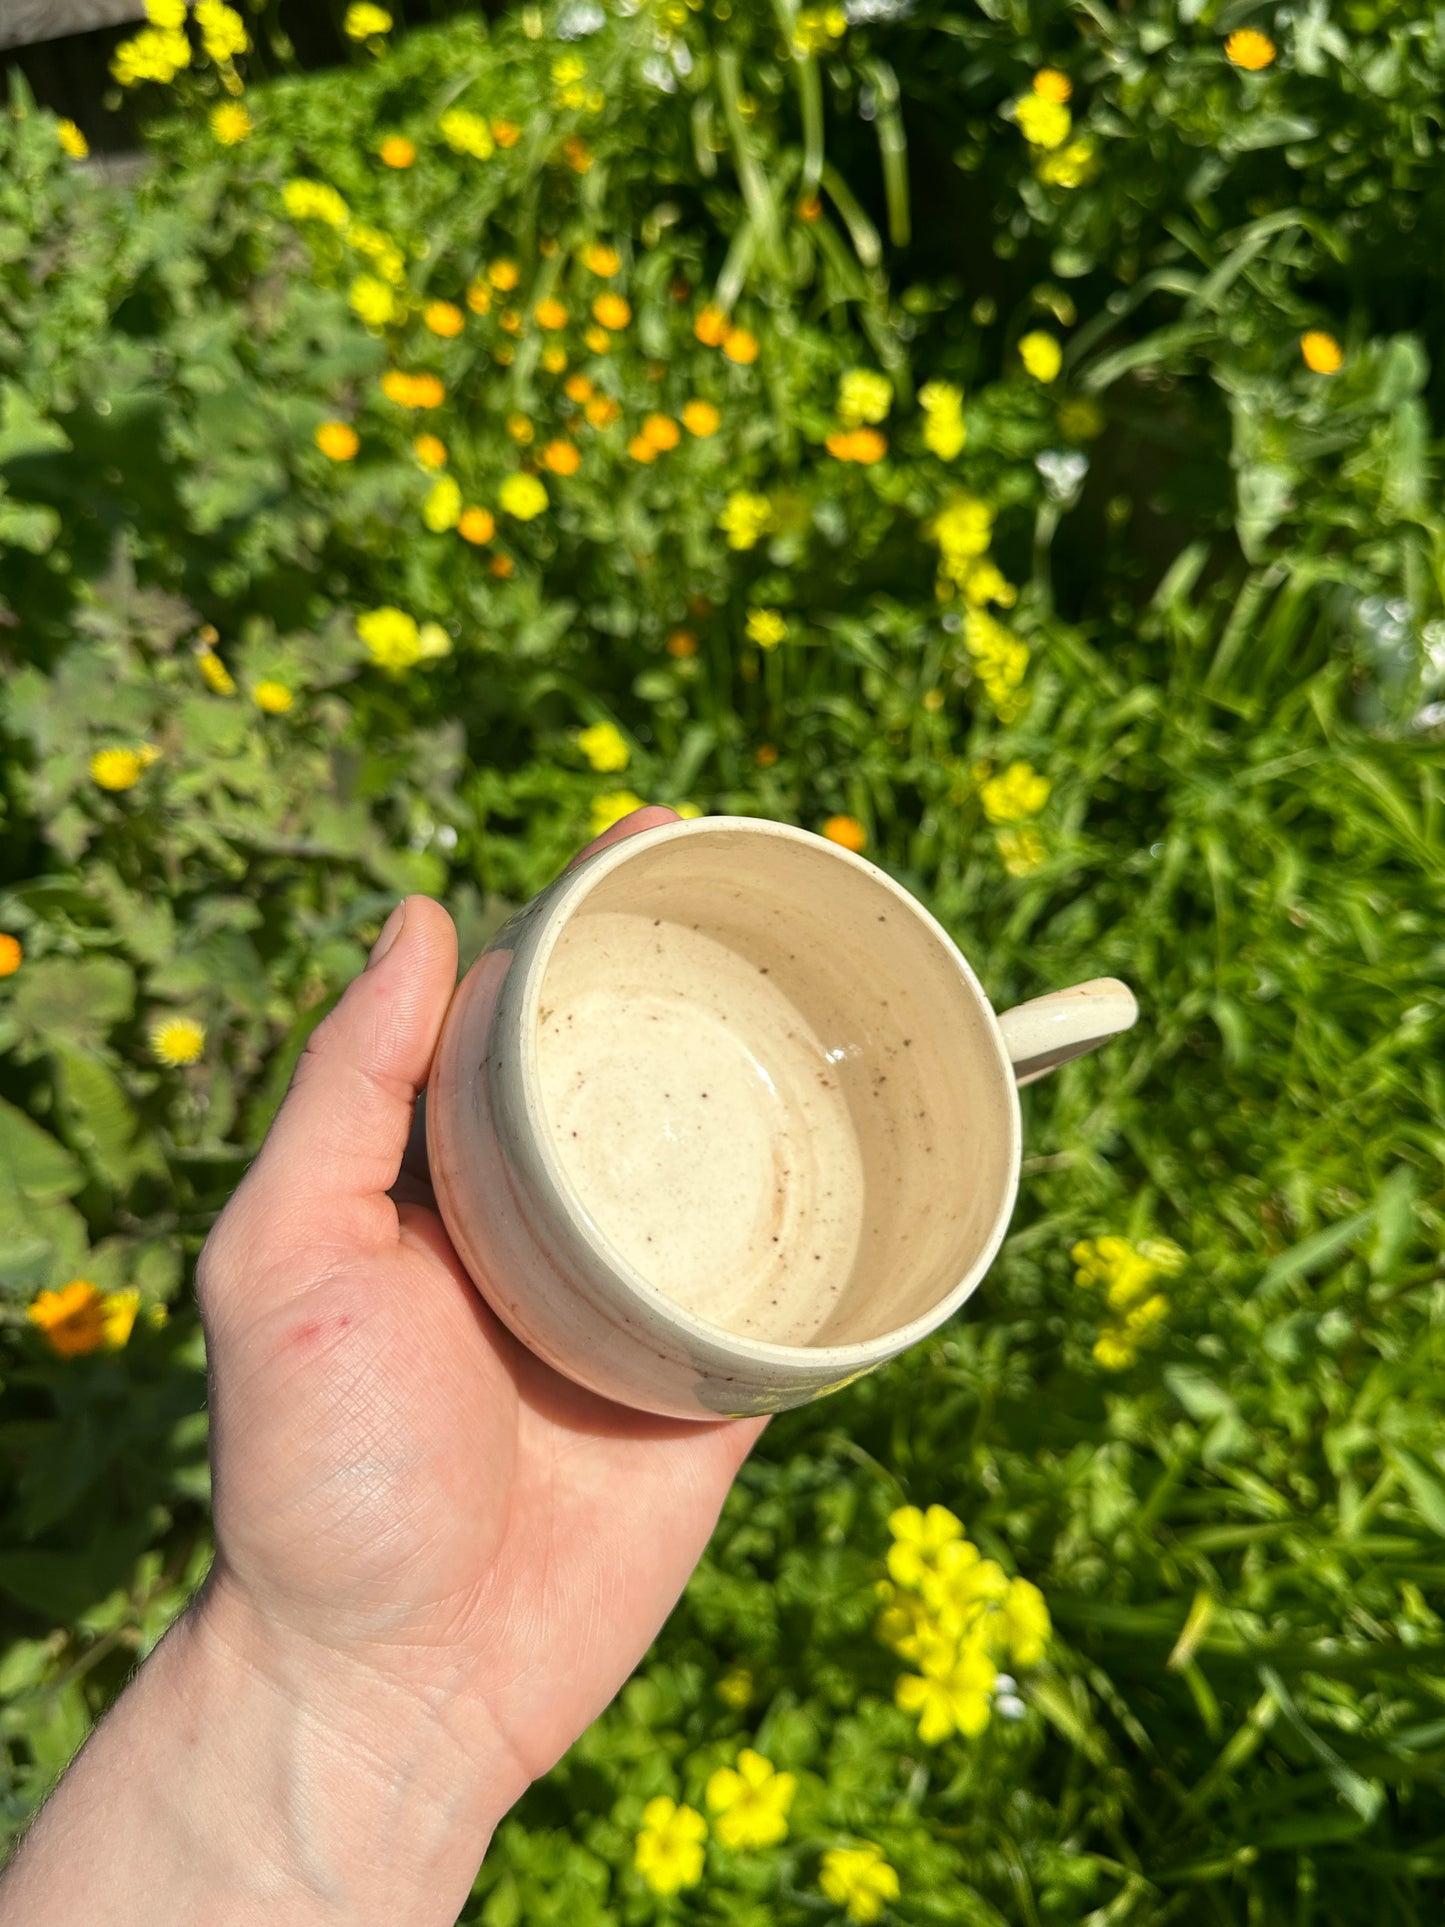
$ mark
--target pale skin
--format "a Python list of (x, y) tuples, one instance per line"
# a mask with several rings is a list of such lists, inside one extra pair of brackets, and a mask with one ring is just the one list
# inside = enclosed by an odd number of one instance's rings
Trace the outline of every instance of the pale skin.
[[(760, 1420), (695, 1424), (632, 1413), (573, 1386), (530, 1355), (490, 1313), (454, 1254), (422, 1181), (398, 1175), (456, 973), (456, 932), (438, 903), (411, 896), (391, 915), (367, 967), (316, 1032), (262, 1149), (207, 1240), (196, 1279), (210, 1363), (216, 1559), (202, 1591), (144, 1664), (62, 1779), (0, 1881), (0, 1916), (8, 1927), (342, 1927), (453, 1927), (499, 1819), (605, 1707), (653, 1639), (699, 1557)], [(628, 816), (588, 850), (673, 818), (655, 806)]]

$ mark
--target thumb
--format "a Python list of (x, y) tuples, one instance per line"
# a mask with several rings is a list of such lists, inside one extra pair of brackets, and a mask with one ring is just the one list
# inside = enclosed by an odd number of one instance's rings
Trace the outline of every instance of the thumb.
[(410, 896), (395, 908), (379, 935), (365, 969), (312, 1034), (262, 1148), (217, 1227), (234, 1214), (242, 1222), (253, 1253), (269, 1259), (320, 1245), (353, 1251), (374, 1249), (398, 1236), (397, 1213), (386, 1193), (397, 1178), (418, 1093), (425, 1085), (439, 1033), (456, 983), (457, 941), (451, 918), (441, 905), (423, 896)]

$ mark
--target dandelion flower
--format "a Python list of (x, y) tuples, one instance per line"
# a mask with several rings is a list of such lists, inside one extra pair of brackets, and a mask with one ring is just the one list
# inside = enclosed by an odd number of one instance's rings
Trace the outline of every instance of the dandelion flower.
[(775, 519), (772, 503), (766, 495), (745, 491), (736, 491), (730, 494), (718, 519), (718, 527), (727, 535), (729, 546), (739, 552), (754, 548), (762, 535), (772, 527)]
[(678, 1804), (663, 1795), (649, 1801), (643, 1811), (643, 1825), (634, 1842), (634, 1866), (655, 1893), (669, 1895), (698, 1884), (702, 1878), (707, 1824), (703, 1816), (691, 1807)]
[(469, 543), (479, 546), (489, 543), (495, 532), (495, 519), (488, 509), (477, 506), (472, 506), (465, 509), (459, 518), (457, 526), (458, 532)]
[(488, 313), (492, 305), (492, 292), (483, 281), (474, 281), (468, 288), (466, 294), (466, 304), (472, 312), (483, 315)]
[(136, 750), (122, 748), (108, 748), (97, 752), (91, 758), (89, 767), (92, 780), (102, 789), (118, 793), (130, 788), (138, 781), (146, 762)]
[(651, 414), (644, 421), (641, 432), (658, 452), (667, 452), (677, 447), (681, 439), (681, 431), (677, 421), (663, 414)]
[(19, 969), (23, 960), (23, 949), (21, 943), (12, 933), (0, 933), (0, 979), (14, 975)]
[(849, 815), (840, 814), (831, 817), (823, 824), (822, 833), (825, 838), (856, 854), (862, 852), (867, 843), (867, 833), (863, 824), (856, 818)]
[(454, 528), (459, 522), (463, 506), (461, 488), (453, 476), (443, 475), (435, 482), (424, 503), (422, 513), (425, 526), (434, 533), (440, 533)]
[(684, 406), (681, 417), (684, 426), (695, 438), (706, 438), (715, 433), (720, 425), (721, 417), (717, 407), (706, 399), (692, 398)]
[(357, 453), (360, 445), (359, 436), (354, 427), (347, 423), (333, 420), (322, 423), (316, 429), (314, 439), (319, 450), (332, 461), (342, 463), (351, 461)]
[(446, 446), (439, 436), (429, 433), (423, 433), (413, 438), (413, 451), (423, 467), (433, 470), (443, 467), (448, 459)]
[(593, 770), (602, 773), (616, 773), (626, 768), (630, 760), (630, 748), (625, 738), (615, 724), (603, 720), (579, 732), (577, 739), (578, 746)]
[(564, 393), (575, 403), (582, 404), (591, 399), (595, 391), (595, 385), (589, 377), (579, 372), (573, 372), (564, 385)]
[(772, 1763), (752, 1749), (746, 1748), (739, 1755), (735, 1768), (721, 1768), (712, 1774), (706, 1785), (706, 1804), (719, 1816), (715, 1830), (724, 1844), (737, 1850), (774, 1845), (787, 1837), (789, 1812), (796, 1789), (795, 1775), (776, 1771)]
[(759, 351), (759, 344), (755, 335), (746, 328), (737, 327), (729, 329), (722, 343), (722, 349), (725, 356), (736, 364), (746, 366), (756, 361)]
[(506, 431), (509, 437), (521, 445), (529, 445), (535, 437), (534, 425), (526, 415), (516, 411), (506, 418)]
[(414, 164), (417, 152), (414, 142), (405, 136), (393, 135), (382, 140), (377, 152), (383, 164), (397, 170), (405, 170)]
[(612, 291), (605, 291), (594, 299), (592, 306), (593, 316), (602, 327), (615, 331), (620, 330), (628, 325), (632, 316), (631, 306), (624, 297)]
[(541, 454), (542, 465), (552, 473), (561, 476), (567, 476), (576, 473), (581, 464), (581, 455), (575, 444), (563, 438), (558, 438), (547, 443)]
[(38, 1328), (53, 1351), (64, 1358), (84, 1355), (102, 1349), (121, 1350), (129, 1340), (139, 1305), (140, 1292), (132, 1290), (103, 1295), (92, 1282), (77, 1278), (59, 1289), (42, 1291), (26, 1310), (30, 1321)]
[(748, 639), (764, 650), (771, 650), (787, 637), (788, 624), (779, 611), (773, 608), (757, 607), (748, 612), (745, 628)]
[(222, 102), (211, 110), (208, 123), (213, 137), (220, 145), (228, 147), (238, 145), (246, 140), (253, 130), (254, 123), (247, 109), (238, 102)]
[(456, 106), (441, 115), (438, 127), (444, 141), (454, 152), (478, 159), (487, 159), (495, 152), (495, 142), (489, 123), (480, 115)]
[(464, 325), (464, 316), (461, 309), (451, 302), (443, 300), (434, 300), (427, 304), (423, 313), (424, 325), (433, 333), (442, 338), (453, 338), (462, 332)]
[(560, 344), (550, 343), (543, 349), (540, 360), (543, 368), (550, 373), (561, 373), (567, 366), (567, 355), (565, 350)]
[(850, 430), (835, 430), (826, 439), (827, 450), (837, 459), (867, 465), (875, 464), (887, 454), (887, 439), (874, 428), (857, 428)]
[(1051, 383), (1059, 374), (1062, 363), (1062, 348), (1055, 337), (1043, 331), (1031, 331), (1020, 339), (1018, 346), (1020, 357), (1027, 372), (1034, 378), (1044, 384)]
[(66, 118), (58, 121), (56, 129), (57, 140), (65, 153), (73, 159), (84, 159), (89, 155), (90, 149), (87, 139), (80, 127), (71, 119)]
[(1339, 343), (1333, 335), (1323, 330), (1309, 330), (1300, 338), (1300, 350), (1307, 367), (1314, 372), (1324, 375), (1332, 375), (1338, 371), (1343, 361), (1343, 352)]
[(1014, 119), (1030, 146), (1048, 150), (1059, 148), (1068, 139), (1072, 126), (1072, 117), (1066, 104), (1031, 92), (1014, 103)]
[(367, 0), (353, 0), (353, 4), (348, 7), (343, 22), (343, 30), (348, 37), (357, 42), (388, 33), (393, 25), (392, 16), (382, 7)]
[(846, 1910), (847, 1918), (863, 1927), (878, 1919), (885, 1906), (898, 1897), (900, 1889), (898, 1874), (885, 1858), (881, 1847), (870, 1842), (856, 1849), (832, 1849), (823, 1855), (819, 1876), (819, 1887), (826, 1898)]
[(149, 1033), (150, 1048), (156, 1059), (163, 1064), (176, 1067), (189, 1065), (199, 1060), (204, 1050), (206, 1035), (205, 1027), (196, 1019), (185, 1017), (172, 1017), (159, 1020), (151, 1026)]
[(628, 440), (628, 454), (638, 463), (646, 465), (655, 461), (659, 450), (643, 434), (639, 433)]
[(1032, 82), (1033, 92), (1044, 100), (1064, 105), (1071, 99), (1073, 91), (1072, 83), (1068, 76), (1056, 68), (1045, 68), (1035, 73)]
[(583, 250), (582, 259), (588, 270), (600, 278), (609, 278), (618, 273), (621, 264), (619, 252), (608, 244), (593, 241)]
[(234, 695), (236, 688), (235, 681), (222, 659), (213, 649), (207, 647), (197, 651), (196, 660), (203, 679), (213, 693), (225, 696)]
[(537, 304), (534, 310), (534, 314), (539, 326), (545, 330), (554, 331), (560, 330), (566, 326), (568, 319), (568, 312), (564, 304), (556, 298), (549, 296)]
[(398, 405), (412, 409), (428, 409), (440, 406), (445, 398), (445, 388), (440, 379), (429, 373), (412, 374), (398, 369), (389, 369), (381, 376), (381, 386), (384, 394)]
[(351, 218), (348, 205), (338, 191), (328, 183), (303, 178), (287, 181), (282, 190), (283, 204), (288, 215), (295, 221), (315, 220), (338, 229), (344, 229)]
[(418, 624), (412, 616), (391, 605), (385, 605), (356, 617), (355, 625), (358, 637), (367, 648), (374, 664), (389, 674), (398, 675), (415, 664), (421, 656)]
[(1260, 71), (1273, 63), (1277, 56), (1277, 49), (1273, 41), (1264, 33), (1254, 29), (1244, 28), (1232, 32), (1225, 41), (1224, 49), (1227, 59), (1238, 68), (1251, 72)]
[(694, 324), (694, 332), (697, 339), (706, 346), (720, 346), (728, 334), (731, 324), (723, 311), (712, 305), (706, 305), (699, 311)]
[(536, 476), (524, 473), (513, 473), (504, 479), (498, 491), (498, 502), (506, 513), (521, 521), (531, 521), (548, 508), (549, 500), (545, 487)]
[(486, 271), (487, 280), (493, 288), (502, 293), (510, 292), (518, 286), (520, 279), (520, 270), (516, 262), (508, 258), (502, 258), (490, 264)]
[(254, 685), (251, 693), (254, 702), (265, 713), (273, 715), (283, 714), (292, 708), (294, 701), (293, 693), (287, 686), (276, 680), (263, 680)]

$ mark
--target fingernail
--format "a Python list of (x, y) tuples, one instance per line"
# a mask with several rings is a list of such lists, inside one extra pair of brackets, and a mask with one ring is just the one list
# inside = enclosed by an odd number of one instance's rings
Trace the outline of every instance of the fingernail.
[(403, 900), (393, 909), (381, 930), (369, 956), (367, 969), (372, 968), (382, 960), (400, 935), (405, 919), (406, 904)]

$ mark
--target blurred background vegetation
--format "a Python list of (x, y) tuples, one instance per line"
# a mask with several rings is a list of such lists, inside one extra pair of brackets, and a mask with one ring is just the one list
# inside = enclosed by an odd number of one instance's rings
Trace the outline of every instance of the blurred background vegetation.
[[(799, 822), (867, 851), (942, 917), (1001, 1004), (1095, 973), (1125, 976), (1144, 1007), (1137, 1032), (1025, 1093), (1026, 1181), (1005, 1253), (961, 1318), (902, 1362), (770, 1428), (676, 1617), (616, 1706), (502, 1828), (464, 1920), (629, 1924), (676, 1912), (722, 1922), (1423, 1922), (1445, 1871), (1445, 1450), (1441, 1422), (1445, 610), (1441, 593), (1442, 21), (1389, 0), (1274, 7), (1198, 0), (612, 4), (583, 0), (497, 12), (206, 7), (184, 24), (104, 34), (93, 86), (14, 59), (0, 150), (0, 1813), (13, 1833), (206, 1568), (205, 1369), (188, 1272), (304, 1046), (401, 890), (434, 891), (457, 915), (468, 960), (503, 913), (636, 798)], [(899, 1508), (946, 1506), (985, 1558), (1042, 1589), (1052, 1635), (993, 1647), (981, 1718), (939, 1736), (897, 1679), (928, 1660), (900, 1629)], [(783, 1837), (739, 1844), (707, 1787), (745, 1745), (796, 1779)], [(659, 1892), (657, 1798), (712, 1814), (693, 1880)], [(86, 151), (136, 147), (143, 163), (120, 185)]]

